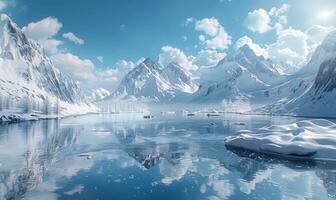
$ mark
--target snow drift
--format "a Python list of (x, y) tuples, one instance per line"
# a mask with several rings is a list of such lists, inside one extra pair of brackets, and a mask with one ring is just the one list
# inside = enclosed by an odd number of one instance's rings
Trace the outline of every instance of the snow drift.
[(295, 123), (282, 125), (265, 127), (255, 130), (250, 131), (248, 130), (244, 130), (237, 136), (230, 136), (225, 139), (225, 145), (230, 148), (237, 148), (265, 154), (274, 155), (289, 159), (307, 160), (330, 161), (336, 161), (336, 124), (330, 121), (322, 119), (315, 119), (313, 120), (308, 120), (300, 121)]

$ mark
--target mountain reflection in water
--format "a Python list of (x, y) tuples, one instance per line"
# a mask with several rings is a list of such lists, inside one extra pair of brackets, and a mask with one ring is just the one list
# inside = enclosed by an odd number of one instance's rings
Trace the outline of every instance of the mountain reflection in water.
[(1, 124), (0, 129), (0, 199), (162, 199), (262, 199), (334, 199), (336, 192), (336, 165), (315, 163), (298, 163), (266, 157), (251, 153), (247, 154), (235, 153), (226, 149), (223, 140), (226, 136), (236, 134), (241, 129), (257, 128), (266, 125), (285, 123), (296, 119), (287, 118), (240, 116), (230, 115), (211, 119), (199, 117), (194, 119), (180, 117), (160, 118), (148, 120), (136, 115), (91, 115), (59, 120), (50, 120), (9, 124)]

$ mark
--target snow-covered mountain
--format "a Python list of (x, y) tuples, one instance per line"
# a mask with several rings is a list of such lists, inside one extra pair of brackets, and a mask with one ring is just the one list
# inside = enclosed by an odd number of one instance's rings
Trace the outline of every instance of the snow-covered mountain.
[(298, 73), (299, 74), (304, 74), (307, 76), (312, 75), (316, 75), (319, 69), (319, 66), (325, 61), (334, 58), (336, 54), (336, 31), (332, 31), (334, 32), (329, 33), (323, 41), (322, 44), (317, 47), (307, 65), (301, 69)]
[(281, 81), (285, 77), (276, 69), (277, 65), (261, 56), (257, 56), (254, 52), (248, 45), (244, 45), (235, 52), (227, 56), (222, 60), (218, 64), (216, 67), (201, 69), (198, 73), (200, 85), (200, 90), (195, 95), (195, 101), (204, 102), (220, 102), (226, 99), (233, 99), (240, 98), (249, 92), (262, 89)]
[[(282, 96), (284, 98), (273, 99), (267, 106), (267, 112), (286, 113), (290, 112), (298, 115), (311, 116), (336, 116), (336, 110), (334, 109), (336, 105), (335, 98), (336, 100), (336, 36), (336, 32), (331, 32), (325, 39), (319, 47), (317, 48), (308, 64), (299, 71), (291, 76), (290, 77), (287, 82), (283, 83), (288, 85), (283, 87), (284, 92)], [(271, 93), (267, 94), (271, 96)]]
[(336, 32), (329, 34), (319, 47), (317, 47), (308, 64), (299, 70), (290, 66), (283, 66), (261, 56), (257, 56), (251, 48), (247, 45), (243, 46), (235, 52), (227, 56), (214, 67), (202, 68), (192, 74), (184, 69), (176, 63), (170, 63), (167, 67), (162, 68), (151, 60), (147, 59), (128, 73), (121, 82), (117, 90), (106, 99), (118, 99), (118, 101), (125, 99), (139, 100), (154, 100), (160, 103), (186, 103), (195, 105), (204, 104), (218, 105), (225, 104), (231, 106), (236, 102), (251, 110), (272, 113), (292, 113), (300, 115), (321, 116), (336, 116), (336, 109), (329, 109), (336, 106), (334, 99), (336, 98)]
[(157, 64), (148, 58), (141, 63), (127, 74), (122, 80), (119, 85), (117, 89), (110, 97), (117, 97), (124, 96), (125, 98), (134, 97), (140, 99), (153, 100), (157, 102), (168, 102), (170, 101), (180, 94), (185, 93), (193, 93), (198, 87), (192, 82), (191, 74), (175, 63), (171, 63), (164, 69), (160, 68), (158, 64)]
[(312, 116), (321, 116), (336, 117), (336, 101), (335, 103), (336, 95), (336, 53), (333, 58), (329, 58), (322, 63), (319, 68), (318, 73), (311, 88), (303, 95), (292, 102), (287, 106), (285, 108), (301, 115)]
[(192, 76), (192, 74), (188, 71), (184, 69), (178, 64), (174, 62), (172, 62), (165, 68), (163, 70), (165, 73), (167, 77), (167, 78), (174, 89), (187, 93), (194, 93), (197, 89), (197, 85), (193, 83)]
[(96, 101), (101, 100), (110, 95), (112, 94), (107, 90), (103, 88), (99, 88), (95, 90), (94, 90), (91, 95), (91, 99), (92, 101)]
[[(38, 43), (26, 37), (22, 31), (7, 15), (0, 13), (0, 67), (1, 77), (0, 75), (1, 82), (8, 84), (12, 83), (15, 84), (19, 82), (26, 82), (26, 87), (22, 93), (29, 92), (33, 92), (33, 87), (35, 86), (40, 89), (49, 94), (56, 97), (65, 102), (72, 103), (80, 102), (84, 100), (84, 95), (76, 82), (66, 75), (61, 72), (52, 62), (45, 53)], [(7, 91), (3, 88), (2, 93)]]
[(245, 45), (219, 62), (217, 66), (208, 68), (202, 68), (194, 74), (184, 69), (176, 63), (170, 63), (167, 67), (162, 68), (148, 58), (132, 70), (124, 77), (116, 91), (106, 99), (137, 98), (137, 99), (146, 100), (150, 99), (162, 103), (172, 102), (173, 103), (212, 103), (221, 102), (224, 100), (242, 100), (244, 101), (249, 99), (249, 94), (253, 91), (265, 89), (282, 81), (287, 75), (283, 74), (278, 71), (279, 66), (261, 56), (257, 56), (249, 46)]

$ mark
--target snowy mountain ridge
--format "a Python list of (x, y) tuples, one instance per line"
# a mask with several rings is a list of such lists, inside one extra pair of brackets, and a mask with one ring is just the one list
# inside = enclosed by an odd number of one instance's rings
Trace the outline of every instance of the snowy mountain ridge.
[(193, 100), (195, 102), (203, 103), (212, 102), (221, 102), (224, 100), (246, 99), (247, 94), (253, 91), (264, 89), (279, 82), (286, 76), (280, 73), (276, 68), (277, 66), (272, 61), (268, 60), (261, 56), (257, 56), (253, 50), (248, 45), (244, 45), (235, 52), (227, 56), (218, 63), (216, 67), (202, 69), (198, 72), (200, 88), (195, 94)]
[[(2, 79), (7, 79), (11, 81), (17, 81), (18, 76), (29, 82), (33, 82), (40, 88), (66, 102), (73, 103), (84, 101), (84, 94), (76, 83), (71, 78), (64, 74), (57, 68), (53, 64), (51, 60), (49, 59), (40, 45), (25, 36), (21, 29), (5, 14), (0, 14), (0, 57), (2, 62), (1, 69), (2, 71), (6, 71), (8, 76), (1, 76)], [(15, 70), (11, 69), (4, 69), (11, 67), (15, 68)]]
[(116, 91), (111, 95), (115, 97), (122, 95), (126, 97), (134, 97), (142, 99), (153, 100), (157, 102), (169, 102), (179, 94), (184, 93), (192, 93), (196, 90), (197, 86), (193, 82), (190, 73), (185, 70), (180, 66), (176, 63), (170, 63), (166, 68), (162, 69), (154, 62), (148, 58), (141, 63), (127, 74), (122, 80), (119, 85)]
[(336, 116), (336, 110), (334, 109), (336, 105), (334, 100), (336, 97), (336, 79), (334, 78), (336, 74), (336, 32), (331, 32), (325, 39), (319, 47), (317, 48), (308, 64), (296, 73), (290, 76), (289, 83), (285, 89), (289, 92), (283, 94), (285, 95), (283, 99), (279, 98), (269, 102), (265, 107), (267, 107), (265, 112), (278, 113), (291, 113), (295, 115), (312, 116), (318, 116), (331, 117)]
[(0, 121), (5, 119), (14, 118), (21, 120), (23, 115), (13, 115), (13, 113), (22, 113), (28, 118), (36, 118), (29, 115), (37, 112), (38, 114), (43, 113), (43, 117), (48, 117), (49, 111), (49, 106), (55, 107), (54, 110), (58, 110), (56, 105), (60, 106), (60, 111), (56, 114), (66, 115), (76, 114), (90, 112), (96, 109), (94, 105), (88, 103), (84, 94), (76, 82), (67, 75), (63, 73), (57, 68), (46, 54), (41, 46), (33, 40), (28, 38), (23, 32), (6, 14), (0, 13), (0, 113), (1, 111)]

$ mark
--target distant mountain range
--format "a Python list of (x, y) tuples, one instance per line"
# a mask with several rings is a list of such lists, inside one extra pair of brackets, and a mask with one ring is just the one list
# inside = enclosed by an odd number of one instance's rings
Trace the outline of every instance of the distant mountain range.
[(316, 50), (308, 64), (292, 74), (284, 73), (284, 71), (295, 71), (287, 68), (290, 66), (283, 66), (261, 56), (257, 56), (249, 46), (245, 45), (223, 59), (214, 67), (206, 68), (202, 68), (197, 71), (192, 73), (185, 70), (176, 63), (170, 63), (165, 69), (149, 59), (147, 59), (127, 74), (120, 83), (117, 90), (106, 99), (117, 98), (120, 100), (132, 98), (140, 101), (153, 102), (157, 104), (175, 103), (192, 105), (212, 104), (210, 105), (218, 104), (218, 107), (225, 102), (239, 100), (243, 100), (251, 106), (251, 111), (255, 112), (276, 113), (291, 113), (297, 115), (331, 116), (336, 114), (336, 109), (330, 109), (329, 107), (334, 105), (336, 81), (334, 71), (336, 74), (336, 31), (329, 34), (320, 46)]
[(26, 37), (20, 28), (6, 14), (0, 14), (0, 95), (18, 99), (26, 97), (43, 100), (49, 96), (70, 104), (74, 104), (92, 101), (107, 102), (115, 100), (120, 101), (129, 100), (143, 102), (153, 105), (175, 104), (198, 105), (213, 105), (224, 106), (228, 102), (233, 102), (241, 100), (250, 105), (250, 111), (270, 113), (291, 113), (299, 115), (330, 116), (336, 116), (335, 102), (336, 92), (336, 32), (330, 33), (316, 50), (308, 64), (292, 74), (286, 72), (293, 71), (286, 66), (275, 63), (271, 60), (257, 55), (247, 44), (222, 59), (215, 67), (203, 68), (196, 71), (190, 71), (184, 68), (177, 63), (173, 62), (163, 67), (148, 58), (130, 71), (123, 77), (115, 91), (111, 92), (103, 88), (93, 91), (91, 97), (87, 98), (76, 82), (54, 65), (50, 58), (46, 55), (38, 43)]
[(119, 85), (117, 89), (110, 97), (111, 98), (121, 96), (124, 98), (128, 98), (133, 97), (147, 101), (162, 102), (160, 103), (174, 101), (179, 95), (193, 94), (197, 89), (197, 85), (193, 81), (190, 73), (184, 69), (176, 63), (171, 63), (165, 68), (160, 68), (158, 64), (157, 64), (148, 58), (141, 63), (127, 74), (122, 80)]

